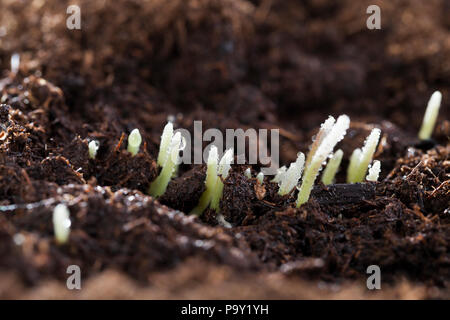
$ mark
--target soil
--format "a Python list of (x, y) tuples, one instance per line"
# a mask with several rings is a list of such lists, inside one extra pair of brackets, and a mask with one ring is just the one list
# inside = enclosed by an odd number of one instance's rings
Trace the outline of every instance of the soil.
[[(69, 30), (66, 26), (68, 1), (1, 1), (0, 6), (0, 298), (373, 298), (450, 298), (450, 110), (450, 7), (447, 0), (352, 1), (312, 0), (303, 1), (257, 0), (158, 0), (78, 1), (82, 15), (82, 30)], [(328, 115), (338, 116), (344, 112), (353, 120), (344, 140), (337, 146), (345, 152), (341, 168), (346, 168), (351, 151), (362, 144), (372, 128), (379, 127), (383, 134), (375, 156), (383, 164), (379, 183), (345, 184), (345, 169), (339, 171), (333, 186), (316, 185), (309, 202), (297, 209), (294, 204), (297, 190), (284, 197), (277, 195), (278, 186), (266, 177), (263, 183), (245, 177), (243, 172), (250, 166), (254, 177), (260, 166), (234, 165), (226, 181), (220, 209), (231, 229), (220, 226), (215, 212), (209, 209), (200, 217), (189, 215), (204, 191), (205, 165), (182, 165), (162, 198), (154, 199), (145, 193), (159, 172), (156, 160), (162, 130), (168, 119), (193, 133), (193, 121), (202, 120), (203, 129), (280, 128), (280, 162), (286, 165), (295, 160), (298, 151), (306, 152), (319, 127)], [(432, 141), (418, 141), (417, 135), (428, 99), (434, 90), (440, 90), (444, 97)], [(53, 236), (52, 211), (57, 203), (65, 203), (70, 210), (72, 224), (69, 242), (58, 246)], [(73, 263), (82, 267), (84, 289), (75, 294), (65, 289), (66, 268)], [(367, 266), (375, 264), (381, 267), (383, 290), (374, 294), (365, 288)], [(366, 7), (379, 4), (382, 14), (382, 30), (366, 29)], [(144, 139), (139, 153), (134, 157), (126, 151), (127, 135), (137, 127)], [(95, 139), (101, 143), (95, 159), (88, 158), (88, 142)], [(12, 73), (9, 60), (14, 53), (21, 55), (19, 72)]]

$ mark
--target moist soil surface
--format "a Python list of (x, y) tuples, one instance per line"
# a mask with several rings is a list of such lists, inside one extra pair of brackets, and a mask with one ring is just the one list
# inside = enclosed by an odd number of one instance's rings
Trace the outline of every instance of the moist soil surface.
[[(450, 143), (450, 19), (449, 1), (335, 1), (227, 0), (79, 1), (82, 20), (81, 31), (66, 28), (66, 1), (1, 1), (0, 8), (0, 298), (73, 297), (65, 287), (67, 265), (79, 265), (87, 288), (74, 297), (89, 298), (342, 298), (376, 297), (405, 298), (450, 298)], [(295, 209), (296, 190), (284, 197), (277, 195), (278, 185), (265, 178), (262, 184), (243, 173), (250, 166), (254, 178), (261, 166), (233, 165), (225, 184), (219, 211), (232, 228), (219, 225), (216, 213), (208, 208), (201, 217), (189, 215), (204, 191), (205, 165), (182, 165), (163, 196), (156, 200), (146, 194), (150, 184), (160, 173), (156, 161), (162, 130), (168, 120), (193, 133), (193, 121), (202, 120), (203, 129), (280, 129), (280, 163), (286, 165), (295, 160), (298, 151), (307, 152), (313, 136), (327, 116), (346, 113), (352, 119), (351, 126), (339, 147), (345, 154), (334, 184), (327, 186), (317, 183), (307, 204)], [(382, 136), (374, 158), (381, 161), (382, 173), (378, 183), (345, 184), (346, 170), (352, 150), (361, 146), (372, 128), (381, 128)], [(434, 90), (440, 90), (444, 97), (432, 141), (418, 141), (417, 135), (428, 99)], [(69, 242), (59, 246), (53, 238), (52, 209), (61, 202), (68, 206), (72, 223)], [(380, 265), (383, 290), (373, 295), (365, 287), (367, 266)], [(382, 13), (382, 30), (366, 29), (366, 7), (378, 3)], [(144, 138), (139, 153), (134, 157), (126, 151), (127, 135), (137, 127)], [(89, 159), (88, 143), (95, 139), (101, 144), (95, 159)], [(10, 60), (15, 53), (21, 57), (18, 71), (11, 70)]]

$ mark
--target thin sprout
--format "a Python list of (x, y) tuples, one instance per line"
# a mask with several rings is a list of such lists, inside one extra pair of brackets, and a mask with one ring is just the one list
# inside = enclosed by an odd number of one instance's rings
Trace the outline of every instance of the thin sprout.
[(169, 155), (159, 175), (152, 183), (149, 190), (150, 195), (154, 197), (158, 197), (162, 195), (166, 190), (168, 185), (178, 164), (180, 156), (179, 153), (183, 148), (182, 141), (182, 137), (180, 132), (177, 132), (173, 137), (169, 149)]
[(322, 182), (324, 185), (328, 185), (333, 183), (336, 174), (339, 168), (343, 155), (343, 151), (340, 149), (335, 152), (330, 160), (329, 160), (327, 165), (322, 175)]
[(213, 145), (210, 150), (208, 155), (207, 166), (206, 178), (205, 183), (206, 189), (201, 196), (199, 200), (199, 204), (191, 211), (191, 214), (201, 215), (208, 206), (211, 200), (211, 195), (214, 189), (217, 177), (218, 165), (219, 159), (217, 147)]
[(424, 116), (422, 125), (418, 137), (422, 140), (430, 139), (433, 132), (438, 115), (442, 99), (442, 95), (440, 91), (435, 91), (432, 95), (428, 103), (426, 111)]
[(359, 165), (359, 161), (361, 156), (361, 150), (362, 149), (358, 148), (353, 151), (353, 152), (351, 156), (347, 172), (347, 183), (355, 183), (356, 181), (356, 176)]
[(157, 164), (162, 167), (166, 161), (168, 157), (169, 153), (170, 142), (171, 142), (173, 135), (173, 124), (169, 121), (165, 126), (162, 133), (160, 147), (158, 156), (157, 160)]
[(264, 174), (263, 172), (259, 172), (256, 177), (257, 180), (259, 184), (262, 184), (264, 179)]
[(233, 150), (229, 148), (224, 154), (218, 165), (218, 176), (216, 180), (216, 183), (214, 187), (214, 191), (212, 192), (211, 201), (210, 207), (218, 213), (220, 209), (219, 206), (221, 197), (222, 197), (224, 185), (221, 178), (225, 180), (228, 176), (232, 161), (233, 161)]

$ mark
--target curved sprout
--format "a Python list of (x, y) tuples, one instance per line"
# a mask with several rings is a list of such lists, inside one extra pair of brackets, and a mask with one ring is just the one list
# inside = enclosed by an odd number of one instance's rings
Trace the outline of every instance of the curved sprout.
[(359, 159), (358, 168), (355, 174), (355, 182), (362, 182), (365, 178), (368, 167), (371, 162), (380, 138), (381, 130), (377, 128), (374, 128), (366, 140), (361, 152)]
[(166, 161), (169, 154), (170, 143), (173, 137), (173, 125), (170, 121), (165, 126), (162, 133), (160, 147), (157, 160), (157, 164), (162, 167)]

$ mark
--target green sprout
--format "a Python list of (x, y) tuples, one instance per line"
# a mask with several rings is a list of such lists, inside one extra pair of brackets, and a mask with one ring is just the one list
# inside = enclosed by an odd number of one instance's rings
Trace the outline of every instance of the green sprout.
[(363, 147), (360, 151), (355, 150), (352, 155), (350, 161), (347, 177), (347, 183), (353, 183), (362, 182), (366, 176), (366, 173), (371, 162), (380, 138), (381, 130), (377, 128), (374, 128), (369, 135), (366, 140)]
[(359, 159), (361, 155), (361, 150), (360, 148), (356, 148), (352, 153), (347, 171), (347, 183), (355, 183), (356, 179), (355, 175), (358, 169), (359, 161)]
[(128, 143), (127, 150), (134, 156), (139, 152), (139, 148), (141, 144), (142, 140), (142, 138), (138, 129), (133, 129), (128, 138)]
[(334, 153), (332, 157), (329, 161), (322, 175), (322, 182), (324, 185), (328, 185), (333, 183), (335, 176), (339, 168), (343, 155), (343, 151), (340, 149)]
[(173, 137), (173, 124), (169, 121), (164, 128), (163, 131), (161, 138), (160, 148), (157, 160), (157, 164), (162, 167), (166, 161), (168, 154), (168, 148), (170, 147), (170, 143)]
[(58, 204), (53, 211), (53, 219), (54, 233), (55, 239), (58, 244), (65, 244), (69, 238), (71, 222), (70, 217), (70, 213), (66, 205), (62, 204)]
[(376, 160), (372, 163), (374, 164), (369, 168), (369, 172), (366, 178), (367, 181), (376, 182), (378, 181), (379, 176), (381, 169), (381, 165), (380, 161)]
[(223, 192), (224, 185), (220, 178), (226, 179), (229, 173), (231, 167), (231, 163), (233, 159), (233, 153), (232, 149), (227, 150), (219, 163), (219, 159), (217, 147), (213, 145), (209, 152), (207, 163), (207, 168), (205, 184), (206, 188), (199, 200), (199, 204), (191, 211), (191, 214), (201, 215), (208, 205), (217, 212), (219, 211), (219, 205)]
[(439, 91), (435, 91), (432, 95), (428, 103), (426, 111), (424, 116), (422, 125), (418, 135), (419, 139), (423, 140), (430, 139), (431, 136), (434, 129), (435, 125), (438, 115), (442, 99), (442, 95)]
[(149, 194), (154, 197), (158, 197), (164, 194), (176, 168), (179, 164), (180, 158), (179, 152), (184, 149), (185, 145), (180, 132), (177, 132), (172, 138), (169, 147), (165, 150), (167, 154), (164, 157), (165, 161), (162, 166), (162, 169), (159, 175), (151, 184), (149, 190)]
[(264, 180), (264, 174), (263, 172), (259, 172), (256, 177), (257, 180), (259, 184), (262, 184)]
[(289, 194), (296, 185), (301, 177), (303, 171), (305, 160), (305, 155), (300, 152), (295, 162), (291, 163), (289, 167), (284, 173), (281, 178), (278, 194), (282, 195)]
[(95, 159), (97, 154), (97, 152), (99, 148), (99, 142), (97, 140), (93, 140), (88, 143), (89, 154), (89, 158), (91, 159)]
[[(304, 173), (302, 182), (297, 199), (296, 206), (299, 207), (308, 201), (314, 182), (322, 166), (322, 165), (333, 150), (336, 144), (343, 139), (350, 124), (350, 119), (345, 115), (341, 115), (336, 122), (330, 120), (331, 116), (322, 126), (320, 130), (324, 132), (322, 136), (320, 131), (316, 138), (321, 138), (321, 143), (315, 148), (310, 149), (315, 152), (311, 157), (310, 163), (306, 168)], [(329, 130), (323, 130), (326, 125), (328, 125), (328, 121), (333, 122), (333, 126)]]

